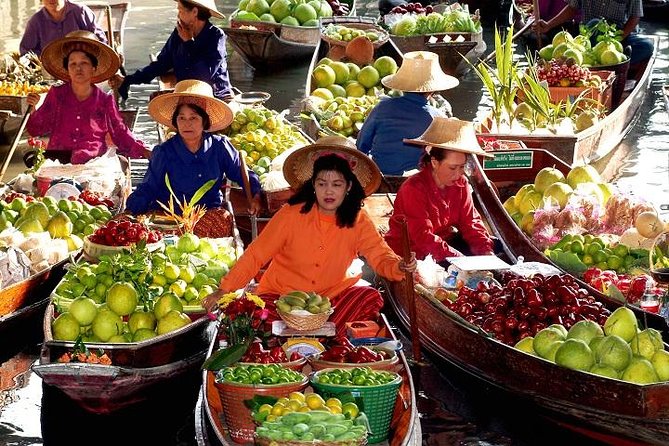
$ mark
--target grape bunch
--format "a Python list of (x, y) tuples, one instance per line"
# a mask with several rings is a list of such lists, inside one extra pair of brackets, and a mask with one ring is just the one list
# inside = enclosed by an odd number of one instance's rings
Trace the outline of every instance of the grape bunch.
[(415, 2), (396, 6), (391, 9), (390, 13), (401, 14), (411, 13), (422, 14), (429, 14), (433, 12), (433, 5), (428, 5), (424, 7), (421, 3)]
[(548, 82), (549, 86), (559, 86), (563, 87), (576, 86), (584, 86), (590, 78), (591, 74), (589, 69), (581, 66), (570, 61), (565, 61), (558, 59), (554, 59), (538, 65), (537, 72), (539, 80)]

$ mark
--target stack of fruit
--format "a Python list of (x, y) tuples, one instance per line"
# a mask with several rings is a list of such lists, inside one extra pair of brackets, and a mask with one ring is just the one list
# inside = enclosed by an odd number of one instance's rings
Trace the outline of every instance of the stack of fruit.
[(442, 14), (437, 12), (433, 11), (432, 6), (427, 6), (423, 8), (420, 4), (397, 5), (390, 13), (384, 17), (384, 22), (389, 26), (391, 34), (403, 37), (444, 33), (479, 33), (482, 29), (480, 22), (480, 18), (477, 14), (471, 15), (465, 10), (457, 8), (449, 9)]
[(216, 382), (227, 382), (258, 385), (269, 385), (289, 383), (297, 383), (304, 380), (305, 376), (300, 373), (277, 364), (271, 364), (259, 365), (240, 365), (223, 368), (216, 373)]
[(589, 38), (584, 35), (573, 37), (568, 31), (562, 31), (554, 36), (552, 43), (542, 48), (539, 52), (539, 57), (544, 60), (559, 59), (571, 59), (578, 65), (582, 65), (586, 67), (609, 66), (619, 64), (629, 59), (623, 52), (623, 47), (619, 40), (612, 38), (600, 41), (592, 48)]
[(292, 413), (310, 413), (319, 412), (336, 415), (343, 414), (346, 419), (355, 419), (360, 415), (360, 411), (357, 405), (352, 401), (344, 403), (338, 398), (329, 398), (325, 401), (318, 393), (310, 393), (306, 394), (298, 392), (292, 392), (286, 397), (278, 398), (274, 404), (264, 403), (254, 410), (252, 415), (255, 421), (260, 422), (271, 421), (276, 421), (280, 417)]
[(306, 144), (307, 142), (303, 135), (292, 125), (274, 111), (263, 107), (247, 107), (236, 113), (230, 128), (229, 136), (233, 145), (245, 159), (247, 165), (259, 175), (265, 174), (269, 170), (271, 161), (286, 150)]
[(533, 338), (527, 337), (515, 345), (517, 349), (550, 361), (567, 368), (588, 372), (609, 378), (640, 384), (650, 384), (669, 380), (669, 353), (665, 350), (661, 335), (658, 331), (651, 328), (639, 330), (636, 317), (632, 311), (625, 307), (619, 307), (607, 318), (602, 326), (592, 321), (580, 321), (567, 330), (564, 326), (556, 324), (539, 331)]
[(330, 300), (319, 295), (313, 292), (291, 291), (290, 293), (281, 296), (276, 302), (276, 306), (279, 311), (284, 313), (305, 314), (316, 314), (327, 313), (331, 311), (331, 307)]
[[(333, 9), (328, 1), (324, 0), (297, 1), (293, 0), (241, 0), (238, 5), (238, 9), (236, 13), (231, 16), (231, 20), (256, 21), (275, 23), (279, 23), (285, 25), (296, 26), (313, 27), (318, 26), (319, 18), (333, 16)], [(343, 14), (345, 10), (340, 6), (336, 12)]]
[(28, 81), (0, 81), (0, 95), (7, 96), (26, 96), (31, 93), (38, 93), (36, 94), (46, 93), (50, 87), (45, 85), (32, 84)]
[(396, 355), (386, 350), (372, 348), (365, 346), (354, 346), (346, 337), (338, 336), (327, 345), (327, 350), (311, 358), (314, 362), (323, 361), (341, 363), (357, 364), (366, 363), (374, 363), (395, 358)]
[(344, 43), (349, 42), (355, 38), (361, 36), (367, 37), (372, 43), (387, 40), (387, 34), (379, 29), (371, 28), (367, 29), (363, 29), (334, 24), (329, 24), (322, 30), (322, 34), (332, 40)]
[(162, 234), (158, 231), (149, 230), (143, 223), (133, 222), (124, 218), (113, 220), (108, 222), (99, 228), (87, 238), (94, 243), (116, 247), (127, 247), (142, 241), (149, 243), (155, 243), (162, 239)]
[(245, 354), (241, 358), (240, 362), (245, 363), (260, 363), (264, 364), (273, 363), (286, 363), (299, 361), (304, 358), (299, 352), (293, 352), (289, 359), (284, 349), (280, 346), (275, 346), (269, 349), (265, 349), (261, 341), (256, 339), (249, 347)]

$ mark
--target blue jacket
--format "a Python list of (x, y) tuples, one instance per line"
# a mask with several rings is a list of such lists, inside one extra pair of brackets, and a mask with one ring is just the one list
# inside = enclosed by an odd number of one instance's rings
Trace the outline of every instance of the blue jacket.
[[(165, 173), (169, 178), (171, 186), (179, 201), (183, 201), (184, 195), (188, 201), (202, 185), (212, 179), (217, 179), (216, 183), (204, 196), (199, 203), (208, 208), (213, 208), (221, 206), (223, 199), (221, 184), (226, 177), (238, 184), (242, 184), (239, 153), (231, 144), (227, 137), (205, 133), (202, 146), (196, 153), (192, 153), (185, 145), (182, 138), (178, 134), (154, 148), (148, 169), (142, 182), (128, 198), (126, 205), (127, 209), (134, 214), (144, 213), (148, 211), (161, 209), (157, 202), (168, 203), (170, 195), (165, 183)], [(249, 177), (252, 194), (257, 194), (260, 190), (260, 184), (257, 175), (249, 169)]]
[(442, 112), (429, 105), (425, 97), (417, 93), (405, 93), (400, 97), (384, 99), (374, 108), (366, 119), (357, 138), (357, 148), (361, 151), (370, 155), (384, 174), (395, 175), (401, 175), (406, 171), (417, 168), (419, 160), (423, 153), (422, 147), (403, 143), (403, 138), (414, 138), (419, 136), (425, 131), (432, 121), (433, 117), (444, 116)]

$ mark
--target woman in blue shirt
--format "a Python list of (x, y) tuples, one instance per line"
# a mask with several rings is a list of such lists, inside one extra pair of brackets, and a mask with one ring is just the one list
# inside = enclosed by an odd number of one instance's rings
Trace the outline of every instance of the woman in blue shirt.
[(227, 68), (226, 53), (226, 37), (223, 31), (208, 20), (212, 16), (225, 18), (216, 8), (214, 0), (177, 0), (177, 25), (154, 62), (130, 75), (125, 77), (117, 75), (109, 81), (111, 88), (117, 88), (121, 97), (126, 99), (130, 85), (150, 83), (155, 77), (164, 75), (173, 70), (177, 81), (195, 79), (208, 83), (213, 88), (214, 96), (220, 99), (229, 98), (233, 95)]
[[(209, 209), (221, 206), (223, 202), (222, 183), (227, 177), (238, 184), (243, 184), (239, 153), (231, 144), (226, 136), (212, 134), (208, 132), (222, 130), (232, 122), (232, 112), (225, 102), (213, 97), (212, 89), (208, 84), (195, 80), (185, 80), (176, 84), (174, 92), (155, 97), (149, 104), (149, 113), (159, 123), (176, 129), (178, 134), (154, 148), (148, 169), (142, 182), (128, 198), (126, 206), (130, 213), (139, 214), (160, 209), (158, 202), (168, 203), (170, 195), (165, 183), (165, 175), (168, 175), (172, 189), (180, 201), (184, 199), (189, 200), (197, 190), (208, 181), (213, 179), (217, 181), (198, 203)], [(260, 209), (260, 184), (256, 174), (248, 169), (251, 192), (253, 197), (250, 212), (254, 214)]]
[(428, 100), (435, 92), (454, 88), (460, 83), (457, 79), (444, 73), (439, 64), (438, 55), (432, 52), (416, 51), (405, 54), (402, 64), (397, 73), (382, 78), (383, 86), (404, 92), (402, 96), (382, 100), (371, 112), (364, 122), (357, 138), (357, 148), (372, 157), (382, 172), (387, 175), (401, 175), (405, 172), (417, 168), (422, 152), (411, 146), (404, 143), (403, 139), (417, 138), (428, 128), (434, 117), (447, 117), (444, 113), (428, 104)]

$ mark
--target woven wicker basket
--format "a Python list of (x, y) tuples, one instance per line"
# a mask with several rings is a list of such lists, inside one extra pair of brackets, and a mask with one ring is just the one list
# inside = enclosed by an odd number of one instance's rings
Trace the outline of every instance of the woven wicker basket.
[(347, 369), (365, 366), (375, 370), (382, 370), (395, 371), (399, 362), (399, 358), (394, 351), (391, 356), (393, 357), (379, 361), (366, 363), (341, 363), (328, 361), (320, 359), (320, 354), (317, 354), (310, 357), (309, 361), (314, 371), (322, 370), (328, 368), (334, 368)]
[(268, 446), (272, 445), (283, 446), (304, 446), (308, 445), (327, 446), (364, 446), (368, 444), (366, 437), (358, 440), (338, 441), (316, 441), (312, 442), (296, 441), (285, 441), (271, 440), (264, 438), (256, 437), (255, 442), (256, 446)]
[[(375, 31), (379, 36), (379, 40), (372, 42), (374, 47), (375, 48), (379, 48), (389, 39), (389, 35), (386, 31), (372, 23), (336, 23), (348, 28), (357, 29), (367, 31)], [(321, 31), (321, 38), (332, 46), (337, 46), (346, 47), (349, 42), (340, 40), (333, 39), (328, 36), (324, 34), (323, 29)]]
[(299, 331), (306, 331), (319, 329), (324, 326), (330, 316), (333, 312), (333, 309), (327, 312), (323, 313), (304, 315), (300, 315), (292, 313), (286, 313), (281, 311), (277, 308), (278, 313), (287, 326)]

